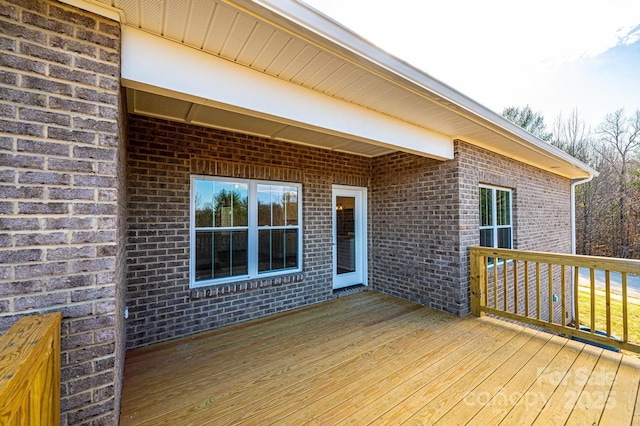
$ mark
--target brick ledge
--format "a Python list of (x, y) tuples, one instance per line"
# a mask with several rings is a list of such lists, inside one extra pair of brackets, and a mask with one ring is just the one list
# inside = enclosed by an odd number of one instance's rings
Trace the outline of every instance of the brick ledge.
[(225, 284), (221, 284), (203, 287), (193, 288), (190, 291), (190, 299), (193, 300), (215, 298), (227, 295), (249, 292), (253, 290), (262, 289), (297, 283), (304, 281), (305, 277), (304, 273), (294, 273), (296, 274), (283, 275), (237, 282)]

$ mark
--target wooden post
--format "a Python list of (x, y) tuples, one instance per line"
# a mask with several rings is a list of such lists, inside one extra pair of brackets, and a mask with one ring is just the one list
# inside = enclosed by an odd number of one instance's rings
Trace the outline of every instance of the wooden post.
[(484, 312), (482, 310), (482, 283), (484, 283), (484, 276), (485, 272), (483, 267), (484, 263), (484, 257), (479, 255), (474, 249), (470, 249), (470, 257), (471, 303), (471, 313), (476, 316), (483, 316)]
[(60, 424), (60, 330), (61, 314), (58, 312), (31, 316), (22, 318), (0, 338), (0, 424), (33, 425), (51, 425), (55, 426)]

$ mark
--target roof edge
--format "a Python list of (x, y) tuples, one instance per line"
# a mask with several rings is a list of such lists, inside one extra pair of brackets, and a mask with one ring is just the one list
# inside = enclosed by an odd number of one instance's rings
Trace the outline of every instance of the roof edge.
[[(301, 1), (279, 0), (221, 0), (261, 19), (267, 18), (280, 27), (300, 35), (299, 28), (305, 29), (304, 34), (310, 41), (324, 49), (337, 53), (349, 60), (377, 73), (384, 72), (386, 78), (401, 86), (417, 92), (432, 101), (475, 122), (480, 125), (501, 135), (519, 144), (540, 152), (540, 150), (560, 159), (569, 166), (583, 171), (585, 176), (598, 176), (600, 172), (556, 147), (538, 138), (519, 126), (495, 112), (420, 69), (378, 47), (353, 31), (326, 15)], [(292, 28), (291, 23), (296, 25), (299, 29)], [(374, 70), (371, 66), (379, 68)]]

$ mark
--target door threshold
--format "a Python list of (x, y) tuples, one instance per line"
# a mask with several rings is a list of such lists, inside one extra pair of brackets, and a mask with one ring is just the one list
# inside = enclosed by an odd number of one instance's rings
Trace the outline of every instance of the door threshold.
[(362, 284), (354, 284), (356, 285), (347, 286), (342, 288), (334, 289), (333, 292), (333, 298), (337, 298), (359, 293), (363, 291), (367, 291), (368, 287)]

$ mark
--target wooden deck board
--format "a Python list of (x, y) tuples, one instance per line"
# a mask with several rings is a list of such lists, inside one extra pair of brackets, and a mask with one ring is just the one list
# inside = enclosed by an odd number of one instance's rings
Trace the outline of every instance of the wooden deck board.
[[(455, 317), (375, 292), (364, 292), (321, 304), (133, 351), (127, 353), (120, 420), (122, 425), (251, 424), (433, 424), (436, 420), (440, 424), (583, 424), (601, 421), (618, 426), (638, 421), (640, 398), (640, 362), (635, 358), (608, 353), (593, 347), (491, 318)], [(597, 393), (603, 398), (600, 408), (585, 407), (584, 401)]]

